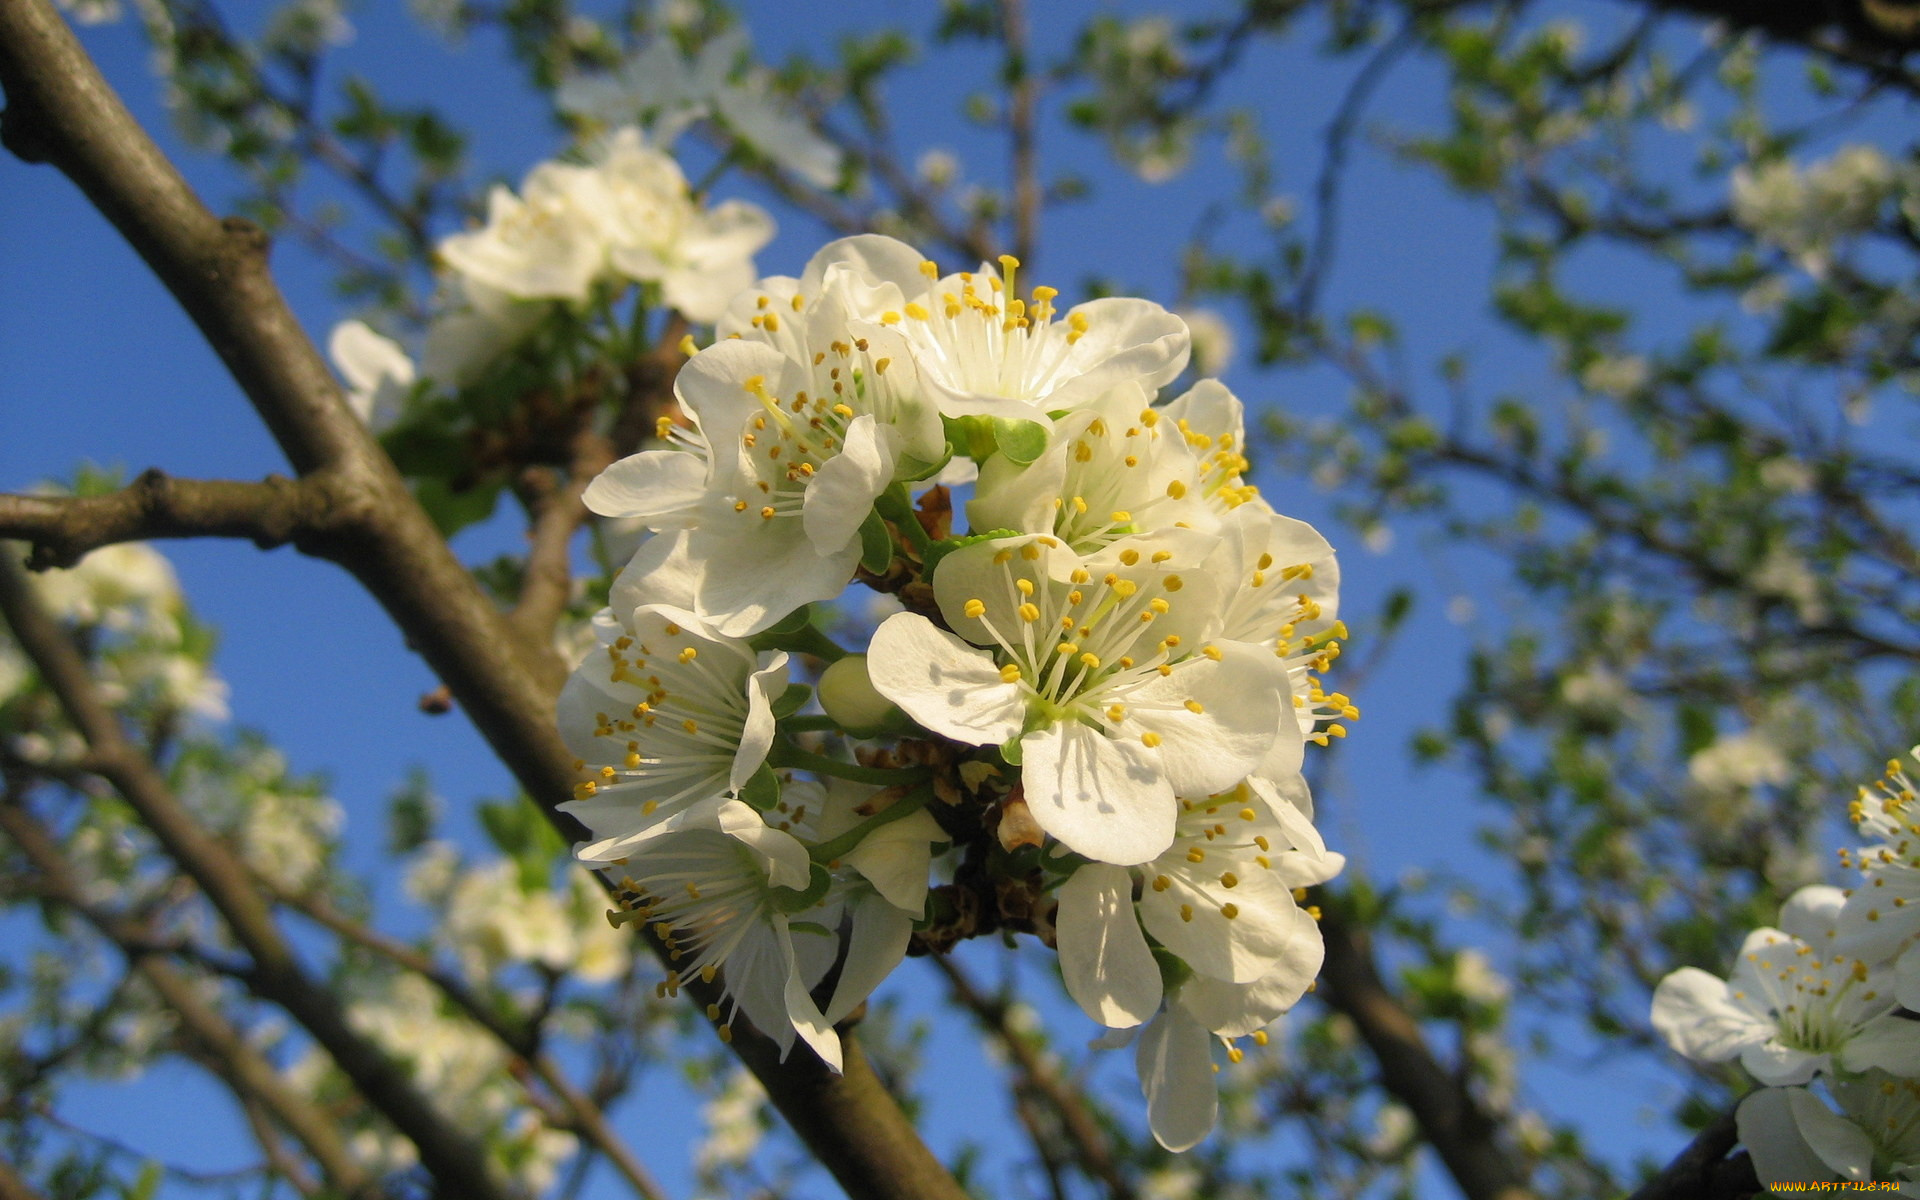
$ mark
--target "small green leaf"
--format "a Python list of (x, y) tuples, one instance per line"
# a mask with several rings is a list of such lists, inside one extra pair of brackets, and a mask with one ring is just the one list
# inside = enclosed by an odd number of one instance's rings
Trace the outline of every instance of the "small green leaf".
[(773, 810), (780, 801), (781, 783), (778, 774), (770, 764), (763, 763), (739, 792), (740, 799), (757, 810), (764, 812)]
[(1045, 452), (1049, 440), (1047, 427), (1038, 422), (1016, 419), (994, 418), (993, 425), (998, 451), (1012, 461), (1022, 465), (1030, 464)]
[(808, 685), (799, 683), (792, 683), (773, 701), (772, 711), (776, 719), (782, 719), (792, 715), (805, 705), (812, 695), (814, 690)]
[(860, 528), (862, 547), (861, 565), (870, 572), (876, 575), (884, 574), (892, 563), (895, 548), (893, 536), (884, 519), (876, 511), (869, 513)]
[(831, 884), (831, 876), (826, 867), (819, 863), (812, 863), (809, 884), (804, 890), (776, 887), (769, 889), (769, 899), (774, 907), (782, 912), (791, 914), (805, 911), (817, 905), (825, 896)]

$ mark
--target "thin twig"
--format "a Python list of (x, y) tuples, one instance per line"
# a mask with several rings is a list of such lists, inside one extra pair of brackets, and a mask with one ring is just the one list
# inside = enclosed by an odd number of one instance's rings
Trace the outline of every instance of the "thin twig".
[(1061, 1079), (1058, 1072), (1008, 1022), (1007, 1003), (984, 995), (950, 954), (934, 954), (927, 956), (944, 975), (956, 1000), (1003, 1046), (1021, 1074), (1020, 1087), (1045, 1102), (1057, 1118), (1082, 1172), (1104, 1187), (1111, 1200), (1135, 1200), (1138, 1194), (1115, 1160), (1111, 1146), (1081, 1093)]

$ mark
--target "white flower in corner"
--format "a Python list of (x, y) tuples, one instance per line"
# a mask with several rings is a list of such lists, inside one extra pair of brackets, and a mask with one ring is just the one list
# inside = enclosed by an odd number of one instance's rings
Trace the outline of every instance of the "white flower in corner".
[(392, 424), (398, 417), (415, 380), (415, 365), (397, 343), (377, 333), (360, 320), (349, 320), (336, 325), (328, 339), (328, 354), (348, 385), (347, 399), (355, 414), (376, 433)]
[(1652, 1024), (1679, 1054), (1699, 1062), (1724, 1062), (1737, 1056), (1754, 1078), (1771, 1086), (1801, 1084), (1838, 1062), (1849, 1071), (1880, 1065), (1905, 1074), (1920, 1074), (1920, 1042), (1893, 1012), (1897, 1006), (1892, 973), (1844, 953), (1837, 933), (1843, 894), (1833, 887), (1807, 887), (1795, 894), (1782, 909), (1781, 929), (1762, 928), (1748, 935), (1731, 979), (1725, 981), (1696, 968), (1682, 968), (1663, 979), (1654, 992)]
[(1736, 1112), (1740, 1142), (1749, 1149), (1756, 1173), (1764, 1186), (1843, 1180), (1858, 1183), (1872, 1181), (1900, 1184), (1898, 1195), (1920, 1195), (1920, 1098), (1920, 1083), (1871, 1070), (1855, 1079), (1828, 1079), (1827, 1088), (1842, 1111), (1837, 1113), (1805, 1087), (1767, 1088), (1745, 1098)]
[(595, 839), (577, 852), (584, 861), (601, 863), (619, 860), (641, 843), (682, 826), (707, 822), (729, 797), (737, 795), (766, 759), (776, 729), (771, 704), (787, 686), (787, 655), (777, 651), (756, 654), (746, 643), (714, 633), (691, 614), (658, 605), (637, 608), (596, 653), (589, 654), (564, 686), (558, 705), (560, 730), (588, 777), (576, 787), (576, 798), (560, 806), (588, 827)]
[(1870, 844), (1854, 850), (1840, 850), (1842, 864), (1860, 871), (1861, 882), (1849, 892), (1841, 913), (1841, 932), (1850, 951), (1874, 959), (1893, 956), (1920, 934), (1920, 820), (1920, 799), (1913, 781), (1898, 760), (1888, 761), (1884, 779), (1862, 787), (1850, 808), (1850, 818)]
[(1073, 850), (1097, 861), (1129, 866), (1156, 858), (1173, 842), (1178, 795), (1211, 795), (1235, 787), (1267, 753), (1279, 728), (1281, 698), (1261, 650), (1236, 643), (1216, 643), (1220, 592), (1197, 568), (1212, 540), (1178, 529), (1115, 543), (1085, 559), (1049, 535), (992, 540), (960, 548), (939, 563), (932, 582), (941, 613), (956, 636), (915, 613), (896, 614), (874, 635), (868, 667), (875, 686), (928, 729), (969, 745), (997, 745), (1020, 762), (1025, 798), (1041, 828)]

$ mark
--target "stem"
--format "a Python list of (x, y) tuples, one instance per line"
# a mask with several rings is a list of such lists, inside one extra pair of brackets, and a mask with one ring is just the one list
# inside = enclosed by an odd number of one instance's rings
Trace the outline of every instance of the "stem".
[(892, 804), (853, 828), (827, 841), (810, 847), (809, 856), (814, 862), (828, 863), (852, 851), (868, 836), (877, 829), (921, 810), (933, 794), (931, 787), (923, 785), (906, 794)]
[(893, 483), (877, 498), (876, 504), (881, 516), (893, 525), (913, 546), (922, 562), (934, 542), (916, 516), (907, 486), (902, 483)]
[(866, 767), (807, 751), (789, 743), (776, 748), (767, 759), (774, 767), (788, 767), (860, 782), (885, 786), (922, 783), (927, 777), (927, 771), (920, 768), (880, 768)]

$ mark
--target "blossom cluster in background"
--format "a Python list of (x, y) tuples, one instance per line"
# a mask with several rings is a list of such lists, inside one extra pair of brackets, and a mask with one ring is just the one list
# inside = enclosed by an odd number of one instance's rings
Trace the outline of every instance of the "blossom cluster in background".
[(1739, 1134), (1763, 1183), (1834, 1181), (1899, 1183), (1904, 1194), (1920, 1189), (1920, 1024), (1911, 1019), (1920, 1004), (1920, 794), (1903, 766), (1894, 760), (1882, 780), (1861, 789), (1848, 814), (1865, 844), (1839, 851), (1843, 867), (1858, 875), (1850, 889), (1816, 886), (1801, 889), (1784, 905), (1778, 927), (1748, 933), (1731, 977), (1725, 980), (1689, 966), (1666, 976), (1654, 993), (1653, 1024), (1675, 1050), (1698, 1063), (1738, 1061), (1763, 1088), (1747, 1096), (1737, 1112)]
[[(828, 244), (797, 277), (769, 277), (735, 297), (675, 381), (680, 415), (660, 421), (662, 445), (615, 463), (585, 493), (593, 512), (653, 530), (615, 581), (591, 651), (562, 692), (558, 719), (583, 776), (567, 809), (593, 832), (578, 854), (613, 880), (625, 913), (663, 940), (676, 967), (663, 991), (701, 980), (719, 988), (707, 1011), (727, 1036), (739, 1014), (788, 1050), (799, 1039), (837, 1068), (841, 1051), (835, 1029), (904, 957), (996, 928), (1029, 930), (1057, 948), (1068, 993), (1121, 1044), (1133, 1040), (1155, 1137), (1175, 1150), (1198, 1143), (1215, 1121), (1215, 1042), (1232, 1061), (1305, 992), (1321, 965), (1321, 936), (1300, 890), (1332, 877), (1343, 863), (1316, 834), (1301, 769), (1305, 744), (1342, 735), (1356, 708), (1320, 683), (1342, 638), (1332, 549), (1310, 526), (1276, 513), (1249, 481), (1241, 403), (1216, 380), (1162, 398), (1189, 363), (1190, 333), (1182, 319), (1143, 299), (1109, 298), (1063, 308), (1053, 287), (1026, 287), (1013, 257), (950, 274), (901, 241), (869, 234)], [(855, 580), (893, 599), (864, 647), (838, 644), (826, 608)]]

